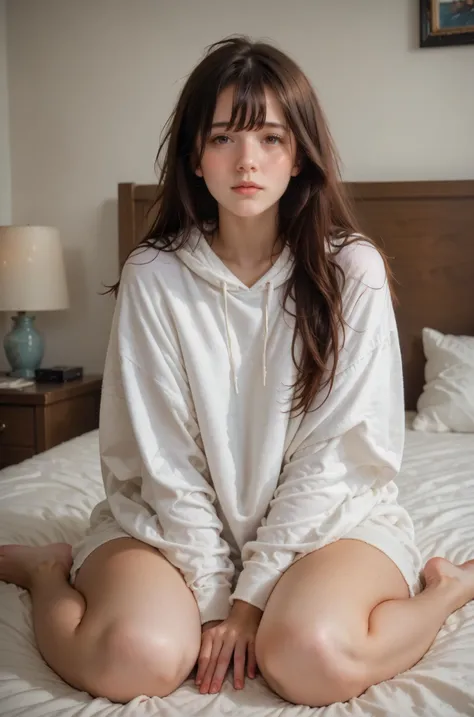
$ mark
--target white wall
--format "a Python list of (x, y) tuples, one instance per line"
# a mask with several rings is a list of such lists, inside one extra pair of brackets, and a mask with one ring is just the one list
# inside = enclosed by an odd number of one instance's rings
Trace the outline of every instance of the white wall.
[[(5, 0), (0, 0), (0, 225), (6, 225), (11, 223), (11, 177), (9, 131), (8, 75), (7, 70), (7, 39), (6, 6)], [(5, 332), (10, 329), (9, 319), (6, 314), (0, 313), (0, 369), (6, 368), (7, 363), (1, 346)]]
[(80, 0), (7, 0), (13, 221), (58, 225), (64, 242), (72, 299), (71, 310), (37, 317), (48, 338), (45, 364), (56, 362), (79, 362), (89, 370), (101, 370), (114, 301), (98, 296), (102, 283), (115, 280), (117, 267), (117, 183), (121, 181), (154, 182), (153, 164), (160, 132), (185, 77), (208, 44), (227, 35), (241, 32), (275, 41), (301, 64), (317, 87), (343, 160), (346, 180), (458, 179), (474, 177), (474, 144), (472, 135), (474, 46), (419, 50), (418, 45), (418, 0), (295, 0), (241, 0), (237, 3), (214, 0)]
[(8, 224), (11, 220), (11, 187), (10, 164), (9, 127), (8, 108), (7, 47), (6, 5), (5, 0), (0, 0), (0, 224)]

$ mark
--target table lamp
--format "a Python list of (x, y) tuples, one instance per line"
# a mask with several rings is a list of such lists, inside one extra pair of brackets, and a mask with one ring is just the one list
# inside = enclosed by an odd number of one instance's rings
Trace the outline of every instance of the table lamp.
[(56, 228), (39, 226), (0, 226), (0, 311), (17, 312), (12, 318), (14, 326), (4, 339), (5, 352), (11, 368), (10, 375), (16, 377), (34, 378), (36, 369), (40, 367), (44, 352), (44, 342), (34, 325), (35, 316), (26, 312), (49, 311), (67, 309), (69, 304), (63, 256), (59, 233)]

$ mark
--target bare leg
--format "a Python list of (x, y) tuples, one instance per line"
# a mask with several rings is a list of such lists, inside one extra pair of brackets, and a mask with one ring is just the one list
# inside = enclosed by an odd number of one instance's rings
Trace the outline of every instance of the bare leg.
[(424, 571), (426, 588), (420, 595), (409, 599), (406, 583), (394, 563), (376, 548), (357, 540), (341, 540), (307, 556), (290, 567), (277, 584), (268, 602), (256, 637), (256, 654), (260, 671), (272, 689), (289, 702), (314, 706), (321, 706), (347, 700), (364, 692), (369, 686), (388, 679), (413, 666), (426, 653), (448, 615), (474, 598), (474, 560), (458, 567), (441, 558), (434, 558), (427, 563)]
[(126, 702), (138, 695), (163, 696), (170, 693), (189, 675), (199, 652), (201, 633), (198, 608), (192, 595), (178, 571), (156, 549), (130, 538), (111, 540), (96, 550), (87, 558), (77, 576), (75, 590), (68, 582), (72, 548), (64, 543), (39, 548), (26, 546), (0, 546), (0, 579), (29, 589), (32, 598), (34, 627), (39, 649), (46, 662), (68, 683), (95, 696), (103, 696), (115, 701)]
[(70, 545), (61, 543), (35, 548), (19, 545), (0, 547), (0, 579), (30, 590), (33, 608), (33, 622), (38, 646), (46, 662), (50, 663), (49, 655), (53, 652), (71, 649), (71, 642), (85, 612), (85, 602), (83, 596), (69, 585), (68, 580), (69, 572), (72, 562)]
[(474, 559), (460, 566), (455, 566), (443, 558), (434, 558), (427, 562), (424, 572), (426, 587), (423, 592), (411, 599), (391, 600), (382, 603), (375, 607), (370, 615), (365, 653), (369, 675), (368, 686), (388, 679), (408, 669), (418, 662), (429, 649), (436, 637), (439, 630), (449, 615), (474, 598)]

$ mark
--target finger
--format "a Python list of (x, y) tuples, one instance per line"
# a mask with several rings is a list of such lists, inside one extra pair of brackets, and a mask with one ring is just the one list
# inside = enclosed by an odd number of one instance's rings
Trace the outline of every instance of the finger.
[(256, 677), (257, 669), (257, 665), (255, 647), (255, 641), (250, 641), (247, 646), (247, 672), (248, 676), (252, 679)]
[(247, 643), (244, 641), (238, 641), (234, 650), (234, 689), (243, 689), (245, 680), (245, 663), (247, 648)]
[(201, 647), (200, 652), (198, 659), (198, 668), (196, 676), (196, 684), (199, 685), (202, 681), (207, 669), (212, 652), (213, 641), (211, 636), (204, 633), (202, 639)]
[(218, 658), (222, 647), (222, 638), (217, 636), (213, 638), (212, 650), (204, 675), (202, 679), (202, 683), (200, 689), (200, 693), (203, 694), (208, 692), (210, 687), (212, 677), (213, 677), (217, 663)]
[(220, 691), (231, 661), (235, 643), (233, 639), (227, 640), (224, 644), (218, 658), (215, 671), (211, 681), (210, 693), (214, 693)]

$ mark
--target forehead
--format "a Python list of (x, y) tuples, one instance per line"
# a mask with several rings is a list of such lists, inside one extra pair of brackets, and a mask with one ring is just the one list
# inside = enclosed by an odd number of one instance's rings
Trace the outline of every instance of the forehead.
[[(234, 92), (234, 88), (231, 86), (224, 89), (218, 96), (214, 112), (213, 123), (228, 122), (231, 116), (233, 103)], [(269, 88), (265, 88), (266, 122), (272, 122), (287, 125), (286, 119), (280, 103), (273, 91)]]

